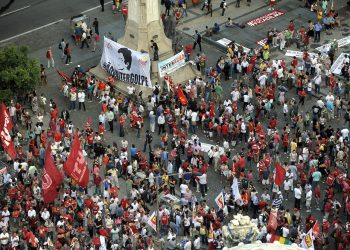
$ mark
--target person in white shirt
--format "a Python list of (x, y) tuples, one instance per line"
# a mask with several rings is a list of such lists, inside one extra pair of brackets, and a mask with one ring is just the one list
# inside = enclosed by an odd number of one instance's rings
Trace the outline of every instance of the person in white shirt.
[(194, 110), (191, 114), (191, 121), (190, 125), (191, 124), (190, 129), (194, 135), (196, 132), (197, 119), (198, 113), (195, 111)]
[(78, 94), (78, 102), (79, 102), (78, 106), (79, 110), (81, 110), (81, 106), (83, 106), (84, 110), (85, 111), (86, 111), (85, 102), (85, 92), (82, 90), (80, 90)]
[(195, 238), (194, 243), (193, 241), (194, 249), (197, 250), (201, 249), (201, 241), (199, 236), (197, 235)]
[(0, 235), (0, 239), (1, 249), (7, 249), (8, 244), (10, 239), (9, 233), (5, 230), (3, 230), (3, 231)]
[(103, 123), (102, 124), (104, 128), (105, 126), (106, 117), (105, 114), (102, 110), (98, 118), (99, 119), (99, 123)]
[(207, 195), (207, 175), (208, 174), (204, 173), (202, 175), (198, 177), (200, 186), (200, 189), (202, 196), (203, 197)]
[(263, 74), (258, 78), (259, 84), (262, 89), (265, 89), (267, 77), (267, 76), (265, 73)]
[(310, 212), (311, 210), (310, 211), (311, 206), (312, 196), (312, 191), (313, 190), (309, 189), (306, 194), (305, 198), (306, 206), (306, 212)]
[(187, 241), (184, 246), (184, 250), (191, 250), (192, 248), (192, 244), (191, 240), (187, 240)]
[(134, 94), (135, 88), (133, 85), (129, 85), (127, 88), (129, 96), (130, 95)]
[(160, 135), (160, 134), (165, 132), (165, 118), (163, 113), (161, 113), (160, 116), (159, 116), (157, 121), (158, 125), (158, 135)]
[(46, 221), (50, 218), (50, 214), (48, 210), (46, 209), (48, 208), (44, 208), (43, 212), (41, 214), (41, 218), (45, 221)]
[(28, 216), (30, 219), (34, 219), (36, 216), (36, 211), (31, 207), (28, 211)]
[(180, 186), (180, 190), (181, 196), (182, 198), (184, 196), (188, 189), (188, 185), (184, 183), (183, 182)]
[(345, 128), (341, 130), (342, 137), (345, 139), (345, 138), (349, 138), (349, 129), (347, 128)]
[(294, 188), (294, 199), (295, 197), (294, 207), (299, 209), (300, 211), (300, 203), (302, 195), (302, 189), (299, 183), (298, 182), (297, 187)]
[(10, 218), (10, 213), (7, 206), (6, 206), (1, 213), (2, 219), (7, 226)]

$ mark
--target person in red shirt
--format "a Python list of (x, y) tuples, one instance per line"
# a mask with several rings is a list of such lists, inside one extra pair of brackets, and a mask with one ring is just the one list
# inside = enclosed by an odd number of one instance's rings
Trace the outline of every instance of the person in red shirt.
[(269, 128), (274, 130), (275, 128), (276, 130), (277, 124), (277, 119), (273, 116), (270, 121), (269, 124)]
[(221, 130), (222, 132), (222, 134), (225, 140), (227, 140), (227, 138), (229, 131), (228, 127), (226, 123), (225, 122), (222, 126)]
[(297, 67), (298, 63), (298, 59), (294, 56), (292, 61), (291, 64), (294, 69)]
[(122, 8), (122, 13), (125, 23), (127, 21), (128, 13), (128, 9), (125, 3)]

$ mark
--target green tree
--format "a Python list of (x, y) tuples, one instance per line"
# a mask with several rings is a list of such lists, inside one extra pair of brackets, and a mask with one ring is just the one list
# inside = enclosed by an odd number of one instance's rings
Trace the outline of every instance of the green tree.
[(38, 61), (34, 59), (29, 58), (28, 55), (29, 50), (27, 46), (13, 46), (9, 47), (0, 48), (0, 99), (7, 101), (11, 99), (21, 97), (30, 91), (34, 90), (40, 81), (40, 65)]

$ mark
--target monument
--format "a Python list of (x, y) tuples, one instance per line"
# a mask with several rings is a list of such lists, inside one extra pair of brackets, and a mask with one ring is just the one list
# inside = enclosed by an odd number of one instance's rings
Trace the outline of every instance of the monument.
[[(159, 49), (158, 53), (159, 57), (159, 61), (151, 61), (151, 80), (153, 84), (156, 82), (163, 83), (163, 79), (158, 75), (158, 63), (166, 59), (171, 58), (174, 54), (172, 47), (172, 41), (165, 35), (163, 23), (161, 16), (159, 0), (128, 0), (128, 18), (126, 23), (124, 36), (116, 41), (118, 43), (133, 50), (148, 53), (153, 60), (153, 50), (151, 46), (151, 39), (157, 44)], [(189, 62), (187, 64), (169, 75), (175, 83), (182, 83), (194, 78), (196, 75), (200, 75), (200, 72), (196, 71)], [(106, 80), (109, 74), (99, 65), (88, 71), (99, 79)], [(135, 84), (137, 94), (141, 91), (144, 98), (152, 94), (152, 88), (147, 87)], [(121, 92), (127, 95), (127, 87), (131, 84), (119, 80), (115, 87), (118, 90), (115, 92)]]
[(165, 36), (163, 24), (160, 15), (160, 7), (159, 0), (128, 0), (128, 18), (126, 23), (125, 32), (124, 36), (120, 39), (118, 39), (118, 43), (135, 50), (149, 52), (150, 55), (154, 55), (153, 54), (150, 41), (152, 40), (157, 43), (159, 50), (159, 61), (161, 61), (172, 56), (173, 56), (172, 41)]

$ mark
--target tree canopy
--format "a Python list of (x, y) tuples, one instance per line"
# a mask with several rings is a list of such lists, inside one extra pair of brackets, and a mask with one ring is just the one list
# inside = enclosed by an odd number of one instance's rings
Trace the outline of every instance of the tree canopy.
[(0, 48), (0, 99), (7, 101), (16, 97), (24, 95), (30, 91), (34, 90), (40, 81), (40, 65), (38, 61), (34, 59), (28, 57), (29, 50), (27, 46), (12, 46), (8, 47)]

